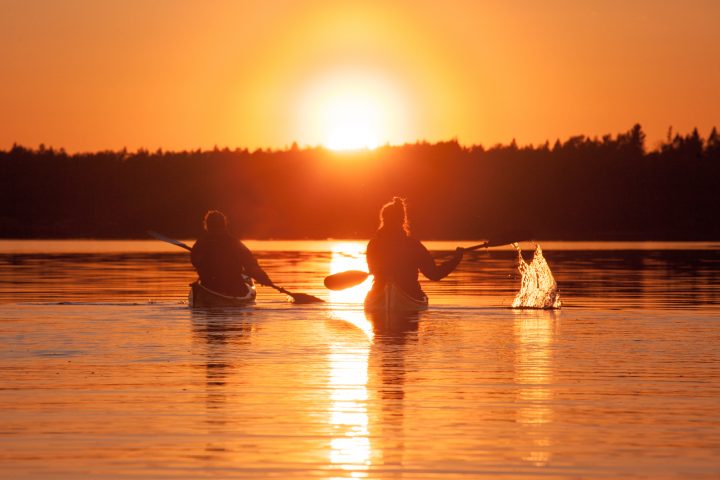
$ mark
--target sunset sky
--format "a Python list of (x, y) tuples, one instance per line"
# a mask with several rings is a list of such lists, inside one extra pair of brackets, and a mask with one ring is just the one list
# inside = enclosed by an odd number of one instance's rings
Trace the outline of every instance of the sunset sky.
[(7, 149), (15, 142), (32, 147), (42, 143), (74, 152), (140, 147), (169, 150), (219, 147), (282, 148), (293, 143), (341, 148), (457, 138), (462, 144), (537, 143), (578, 134), (593, 136), (626, 131), (637, 121), (644, 126), (651, 149), (664, 138), (669, 126), (684, 134), (697, 126), (705, 137), (720, 118), (720, 4), (717, 0), (555, 1), (211, 1), (0, 0), (0, 149)]

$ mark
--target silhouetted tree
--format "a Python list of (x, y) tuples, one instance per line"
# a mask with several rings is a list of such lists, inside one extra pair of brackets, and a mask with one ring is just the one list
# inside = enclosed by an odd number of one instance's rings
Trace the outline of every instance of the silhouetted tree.
[(716, 161), (720, 161), (720, 135), (719, 135), (716, 127), (713, 127), (706, 144), (705, 152), (708, 159)]
[(464, 147), (455, 139), (433, 144), (424, 141), (397, 147), (385, 146), (369, 152), (335, 153), (318, 147), (301, 149), (295, 144), (281, 151), (217, 148), (176, 152), (141, 149), (72, 154), (43, 145), (34, 150), (15, 144), (0, 155), (0, 237), (141, 237), (148, 228), (183, 237), (196, 236), (202, 214), (209, 208), (223, 209), (243, 236), (251, 238), (287, 238), (366, 237), (375, 231), (377, 208), (394, 195), (408, 197), (416, 233), (424, 238), (484, 238), (515, 227), (533, 230), (537, 238), (573, 239), (622, 238), (720, 238), (720, 225), (717, 221), (717, 193), (720, 188), (720, 137), (715, 127), (705, 141), (696, 129), (686, 136), (668, 131), (669, 138), (657, 150), (645, 153), (645, 136), (639, 124), (624, 133), (592, 138), (581, 135), (537, 146), (499, 145), (486, 149), (480, 145)]

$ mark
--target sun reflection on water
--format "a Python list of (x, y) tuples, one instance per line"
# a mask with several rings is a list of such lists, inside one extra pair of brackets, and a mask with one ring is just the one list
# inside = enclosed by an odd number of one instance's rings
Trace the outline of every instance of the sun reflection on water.
[(337, 343), (332, 345), (329, 357), (330, 370), (329, 379), (330, 398), (331, 402), (329, 420), (333, 437), (330, 442), (329, 460), (332, 465), (351, 472), (353, 478), (364, 477), (367, 469), (370, 464), (371, 444), (369, 436), (367, 403), (368, 393), (367, 389), (369, 344), (357, 346), (346, 343)]
[[(329, 420), (333, 435), (330, 445), (329, 459), (332, 465), (348, 472), (351, 478), (365, 478), (371, 461), (372, 447), (369, 432), (368, 407), (368, 359), (374, 334), (372, 326), (364, 314), (362, 303), (371, 283), (369, 278), (363, 284), (341, 291), (331, 291), (329, 294), (332, 307), (331, 313), (332, 317), (349, 323), (355, 326), (365, 334), (368, 340), (357, 340), (364, 337), (345, 337), (330, 346), (329, 361), (330, 368), (329, 381), (330, 398), (331, 402)], [(347, 270), (366, 270), (365, 245), (359, 242), (340, 242), (333, 245), (329, 274)]]
[(555, 320), (554, 312), (534, 312), (517, 313), (514, 324), (514, 332), (516, 341), (515, 380), (520, 387), (518, 394), (520, 406), (517, 411), (517, 421), (525, 427), (530, 451), (522, 453), (522, 459), (536, 466), (546, 466), (551, 457), (550, 448), (552, 444), (546, 425), (552, 422), (553, 412), (551, 405), (552, 392), (547, 386), (552, 384), (553, 369), (552, 348)]

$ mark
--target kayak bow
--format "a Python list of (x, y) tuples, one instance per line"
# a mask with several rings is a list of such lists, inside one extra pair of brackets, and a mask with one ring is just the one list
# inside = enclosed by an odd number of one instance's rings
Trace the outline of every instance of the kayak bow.
[(364, 303), (365, 310), (370, 311), (401, 312), (415, 312), (423, 310), (428, 307), (428, 298), (424, 294), (422, 298), (414, 298), (394, 284), (388, 283), (383, 289), (371, 290), (366, 297)]
[(204, 286), (198, 281), (192, 283), (188, 298), (188, 303), (190, 307), (195, 308), (224, 307), (242, 307), (250, 305), (255, 302), (256, 294), (256, 289), (251, 279), (246, 283), (248, 287), (248, 293), (243, 296), (228, 296), (212, 290)]

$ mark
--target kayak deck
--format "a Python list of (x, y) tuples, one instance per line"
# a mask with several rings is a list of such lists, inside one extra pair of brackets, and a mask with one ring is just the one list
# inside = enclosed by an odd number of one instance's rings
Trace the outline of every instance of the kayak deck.
[(415, 312), (427, 309), (428, 305), (428, 299), (426, 295), (421, 298), (412, 297), (394, 284), (387, 284), (384, 288), (380, 289), (371, 290), (367, 295), (364, 302), (364, 307), (366, 311), (405, 312)]
[(191, 308), (226, 307), (242, 307), (250, 305), (255, 302), (256, 294), (256, 290), (254, 285), (251, 280), (247, 283), (248, 287), (248, 293), (244, 296), (228, 296), (211, 290), (204, 286), (198, 281), (190, 284), (190, 291), (188, 297), (188, 303)]

